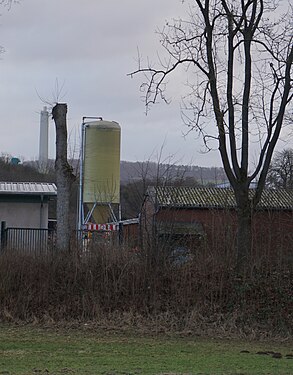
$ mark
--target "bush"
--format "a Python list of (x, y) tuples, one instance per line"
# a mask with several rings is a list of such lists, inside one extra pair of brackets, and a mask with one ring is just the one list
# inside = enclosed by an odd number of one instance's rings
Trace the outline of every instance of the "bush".
[(66, 253), (37, 256), (11, 251), (0, 255), (0, 316), (2, 320), (9, 319), (26, 321), (50, 319), (54, 321), (98, 321), (115, 315), (120, 317), (130, 314), (135, 318), (157, 320), (163, 317), (170, 329), (183, 330), (199, 327), (225, 327), (240, 332), (259, 330), (278, 333), (292, 332), (293, 311), (292, 288), (292, 277), (289, 271), (284, 268), (268, 272), (263, 269), (255, 269), (245, 278), (240, 278), (235, 275), (230, 263), (221, 252), (209, 252), (205, 249), (199, 249), (185, 262), (177, 264), (165, 253), (157, 252), (155, 256), (148, 250), (139, 252), (104, 244), (97, 244), (87, 253), (80, 253), (76, 250)]

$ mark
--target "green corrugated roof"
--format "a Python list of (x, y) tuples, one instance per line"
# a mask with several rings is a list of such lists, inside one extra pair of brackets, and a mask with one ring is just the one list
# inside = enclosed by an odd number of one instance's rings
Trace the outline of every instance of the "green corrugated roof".
[[(166, 187), (148, 187), (148, 193), (157, 205), (163, 207), (167, 207), (174, 206), (172, 207), (201, 208), (235, 208), (236, 204), (233, 190), (228, 188), (183, 187), (164, 186)], [(261, 209), (270, 209), (293, 210), (293, 191), (267, 189), (263, 191), (261, 200), (257, 207)], [(250, 190), (251, 197), (253, 197), (254, 190)]]

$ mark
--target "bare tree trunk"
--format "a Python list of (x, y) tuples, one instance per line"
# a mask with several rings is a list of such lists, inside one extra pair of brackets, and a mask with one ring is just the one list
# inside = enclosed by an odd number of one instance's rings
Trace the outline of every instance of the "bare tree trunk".
[(237, 230), (237, 261), (236, 268), (239, 274), (244, 274), (247, 269), (249, 263), (249, 259), (251, 254), (252, 242), (252, 219), (251, 202), (249, 198), (249, 188), (235, 190), (235, 194), (237, 202), (237, 219), (238, 223)]
[(52, 113), (56, 129), (56, 159), (55, 163), (57, 190), (57, 250), (69, 250), (70, 246), (70, 238), (71, 230), (69, 220), (70, 206), (70, 192), (72, 183), (75, 178), (72, 172), (72, 169), (68, 163), (67, 158), (67, 123), (66, 119), (67, 109), (67, 104), (63, 103), (58, 103), (52, 108)]
[(251, 214), (249, 210), (245, 209), (238, 209), (238, 221), (237, 244), (237, 264), (236, 268), (239, 274), (243, 274), (247, 269), (251, 252), (252, 238), (251, 218)]

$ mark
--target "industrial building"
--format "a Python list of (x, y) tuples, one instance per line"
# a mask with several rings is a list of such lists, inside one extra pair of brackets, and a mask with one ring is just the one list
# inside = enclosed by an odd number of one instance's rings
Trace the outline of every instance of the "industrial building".
[(18, 182), (17, 182), (0, 182), (0, 221), (5, 222), (7, 227), (20, 228), (48, 229), (48, 208), (49, 200), (57, 196), (57, 189), (55, 184), (51, 183)]
[[(163, 240), (179, 244), (183, 242), (196, 246), (204, 243), (209, 249), (218, 249), (224, 246), (235, 247), (237, 226), (237, 215), (235, 197), (232, 189), (197, 187), (177, 187), (169, 186), (161, 187), (157, 186), (148, 188), (141, 215), (141, 226), (147, 228), (148, 233), (152, 233)], [(277, 253), (280, 248), (292, 253), (293, 233), (293, 191), (265, 189), (258, 207), (252, 214), (252, 232), (255, 248), (261, 247), (264, 255), (267, 251)]]
[(43, 252), (47, 250), (49, 245), (49, 240), (52, 240), (51, 232), (48, 228), (49, 218), (49, 201), (55, 198), (57, 194), (57, 189), (55, 184), (51, 183), (15, 182), (0, 182), (0, 210), (1, 232), (0, 238), (1, 250), (6, 249), (33, 251)]

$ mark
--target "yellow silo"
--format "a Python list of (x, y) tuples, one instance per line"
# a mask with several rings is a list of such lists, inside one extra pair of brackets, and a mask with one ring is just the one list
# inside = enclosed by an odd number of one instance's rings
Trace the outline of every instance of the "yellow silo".
[(97, 224), (109, 221), (111, 216), (110, 207), (119, 205), (120, 201), (120, 127), (118, 123), (108, 121), (101, 120), (97, 121), (92, 121), (84, 124), (83, 179), (83, 202), (90, 210), (95, 204), (96, 206), (92, 213), (92, 216)]

